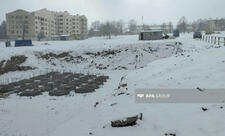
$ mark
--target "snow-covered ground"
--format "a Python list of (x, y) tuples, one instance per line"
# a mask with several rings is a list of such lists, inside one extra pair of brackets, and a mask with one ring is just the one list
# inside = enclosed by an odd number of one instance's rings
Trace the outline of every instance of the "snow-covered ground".
[[(158, 136), (163, 136), (167, 133), (176, 133), (177, 136), (187, 136), (191, 135), (198, 136), (225, 136), (225, 108), (221, 109), (225, 104), (140, 104), (135, 103), (134, 97), (134, 89), (140, 88), (225, 88), (224, 79), (225, 81), (225, 50), (224, 46), (218, 46), (192, 39), (192, 34), (186, 34), (177, 39), (154, 41), (138, 41), (138, 36), (121, 36), (115, 37), (111, 40), (107, 40), (103, 38), (93, 38), (82, 41), (74, 41), (58, 42), (54, 41), (40, 42), (34, 42), (34, 47), (5, 48), (4, 43), (0, 43), (0, 49), (1, 51), (0, 60), (7, 59), (15, 55), (26, 55), (29, 59), (22, 65), (37, 67), (37, 69), (24, 72), (11, 72), (0, 76), (0, 80), (1, 84), (5, 84), (51, 71), (63, 71), (89, 73), (98, 73), (110, 76), (110, 78), (105, 85), (93, 93), (85, 94), (74, 94), (70, 96), (55, 97), (51, 97), (46, 94), (32, 98), (20, 97), (13, 94), (4, 99), (0, 99), (0, 136), (73, 136), (87, 136), (91, 134), (97, 136), (111, 136), (115, 135), (122, 136), (147, 136), (151, 135)], [(59, 60), (54, 60), (55, 66), (50, 65), (45, 61), (38, 59), (34, 54), (51, 52), (58, 53), (71, 50), (73, 55), (81, 55), (88, 51), (96, 52), (108, 49), (119, 49), (123, 50), (128, 49), (128, 53), (122, 53), (111, 58), (94, 58), (86, 56), (88, 60), (80, 64), (72, 64), (63, 62)], [(138, 121), (137, 125), (132, 127), (118, 128), (111, 128), (110, 121), (121, 118), (138, 114), (143, 112), (143, 121)], [(94, 67), (89, 65), (92, 60), (98, 64), (109, 65), (110, 69), (98, 70)], [(171, 46), (175, 45), (175, 41), (183, 44), (178, 46), (184, 51), (176, 54)], [(128, 86), (128, 90), (122, 88), (117, 90), (121, 77), (124, 77), (124, 81)], [(122, 65), (127, 66), (128, 70), (112, 70), (111, 68)], [(146, 53), (146, 47), (150, 47), (158, 52), (150, 53)], [(134, 63), (136, 55), (143, 56), (137, 64)], [(120, 92), (125, 92), (131, 95), (112, 95)], [(201, 108), (203, 106), (210, 109), (204, 112)], [(94, 106), (96, 102), (100, 103), (95, 107)], [(137, 65), (136, 70), (133, 65)]]

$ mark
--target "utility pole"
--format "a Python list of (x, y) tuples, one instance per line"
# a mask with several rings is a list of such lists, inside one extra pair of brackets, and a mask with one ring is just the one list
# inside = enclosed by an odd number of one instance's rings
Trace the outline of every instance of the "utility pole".
[(144, 32), (144, 16), (142, 16), (142, 29)]

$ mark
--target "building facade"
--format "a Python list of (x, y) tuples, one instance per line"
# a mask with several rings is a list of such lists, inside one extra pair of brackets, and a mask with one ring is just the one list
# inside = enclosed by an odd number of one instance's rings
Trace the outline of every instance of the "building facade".
[(7, 30), (7, 36), (12, 39), (19, 39), (23, 37), (28, 38), (36, 38), (41, 35), (49, 39), (56, 36), (64, 35), (68, 35), (72, 37), (72, 39), (86, 39), (87, 37), (88, 32), (87, 23), (87, 18), (83, 15), (70, 15), (67, 11), (63, 12), (58, 12), (50, 11), (46, 9), (42, 9), (34, 12), (28, 12), (24, 10), (17, 10), (6, 14)]
[(211, 31), (224, 31), (225, 29), (225, 19), (215, 19), (213, 20), (208, 20), (207, 23), (209, 28), (207, 28)]
[(173, 25), (169, 23), (168, 24), (156, 25), (143, 25), (137, 26), (137, 30), (138, 32), (145, 31), (151, 31), (149, 30), (157, 31), (157, 30), (161, 31), (166, 34), (168, 33), (172, 33), (173, 31)]

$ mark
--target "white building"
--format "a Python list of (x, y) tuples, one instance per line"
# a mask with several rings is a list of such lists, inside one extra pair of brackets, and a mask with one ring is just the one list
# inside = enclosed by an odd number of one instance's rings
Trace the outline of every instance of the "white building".
[(36, 38), (40, 33), (44, 34), (45, 37), (50, 38), (56, 35), (71, 35), (72, 39), (83, 39), (87, 38), (88, 31), (87, 24), (87, 18), (83, 15), (70, 15), (67, 11), (63, 12), (58, 12), (50, 11), (46, 9), (41, 9), (41, 10), (30, 12), (23, 10), (17, 10), (6, 14), (7, 30), (7, 35), (9, 38), (16, 39), (20, 38), (24, 36), (26, 38)]

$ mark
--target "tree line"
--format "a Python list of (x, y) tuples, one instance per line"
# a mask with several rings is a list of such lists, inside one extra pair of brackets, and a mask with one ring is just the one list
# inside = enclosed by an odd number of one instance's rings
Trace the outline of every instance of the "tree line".
[[(106, 36), (109, 40), (113, 34), (115, 36), (118, 35), (128, 35), (137, 34), (142, 30), (150, 30), (152, 26), (144, 24), (140, 25), (137, 24), (136, 20), (132, 19), (126, 23), (122, 20), (114, 21), (108, 21), (104, 22), (96, 21), (92, 22), (92, 23), (90, 27), (88, 35), (89, 37), (100, 36)], [(172, 22), (168, 22), (170, 23), (163, 23), (160, 25), (154, 25), (160, 28), (164, 33), (169, 33), (173, 32), (173, 26)]]
[(116, 36), (117, 35), (122, 35), (126, 33), (133, 34), (135, 34), (137, 31), (137, 22), (133, 19), (131, 19), (128, 23), (128, 30), (125, 30), (125, 22), (123, 20), (113, 21), (99, 22), (101, 21), (94, 21), (91, 25), (91, 26), (89, 30), (89, 37), (98, 36), (107, 36), (110, 40), (112, 35)]
[(0, 25), (0, 39), (7, 39), (7, 34), (6, 21), (3, 21)]
[(218, 19), (212, 20), (214, 19), (199, 19), (190, 23), (188, 21), (186, 18), (187, 17), (181, 17), (179, 21), (178, 20), (177, 28), (180, 32), (184, 32), (185, 34), (185, 32), (196, 31), (215, 31), (213, 30), (220, 31), (225, 31), (225, 20), (224, 18)]

